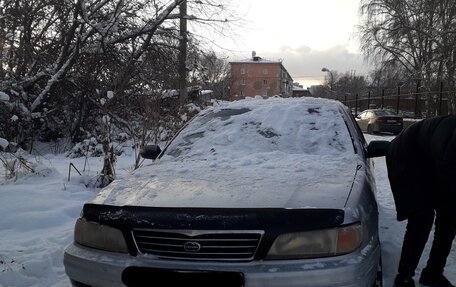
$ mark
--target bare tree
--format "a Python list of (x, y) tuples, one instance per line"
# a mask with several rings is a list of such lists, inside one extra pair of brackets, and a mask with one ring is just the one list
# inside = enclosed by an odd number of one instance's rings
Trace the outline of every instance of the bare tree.
[[(62, 0), (44, 1), (5, 0), (0, 3), (4, 11), (0, 23), (0, 34), (4, 35), (0, 40), (0, 46), (3, 52), (0, 79), (2, 89), (10, 93), (13, 99), (10, 110), (16, 109), (19, 114), (19, 119), (32, 128), (33, 117), (40, 115), (32, 113), (46, 111), (46, 105), (50, 97), (59, 96), (54, 91), (57, 85), (73, 76), (68, 73), (75, 73), (74, 68), (81, 55), (88, 54), (98, 54), (110, 49), (122, 49), (131, 50), (137, 47), (147, 48), (153, 42), (153, 36), (161, 30), (165, 21), (174, 19), (172, 12), (183, 0), (166, 1), (160, 2), (147, 0), (130, 2), (121, 0), (105, 0), (101, 1), (79, 0), (75, 2), (70, 2)], [(143, 52), (139, 49), (131, 52), (131, 59), (125, 71), (127, 73), (131, 63), (139, 59)], [(20, 136), (19, 141), (30, 141), (27, 137), (33, 132), (25, 130), (25, 136)], [(147, 13), (152, 11), (156, 13)]]
[[(160, 98), (164, 89), (177, 89), (179, 81), (177, 69), (179, 34), (179, 15), (176, 10), (185, 0), (141, 0), (135, 1), (113, 0), (78, 0), (74, 1), (58, 0), (0, 0), (0, 91), (9, 95), (10, 101), (0, 105), (0, 136), (31, 150), (34, 136), (46, 141), (61, 136), (69, 136), (75, 141), (101, 133), (106, 140), (105, 155), (113, 154), (110, 143), (113, 133), (120, 130), (127, 133), (141, 146), (149, 142), (159, 140), (160, 127), (173, 129), (182, 123), (177, 108)], [(189, 28), (189, 54), (195, 54), (194, 58), (204, 58), (201, 46), (212, 40), (206, 35), (229, 34), (229, 25), (236, 25), (230, 19), (229, 1), (203, 0), (187, 0)], [(209, 86), (223, 79), (223, 72), (215, 72), (219, 65), (224, 66), (216, 58), (212, 58), (215, 64), (203, 73), (200, 65), (193, 67), (188, 60), (186, 68), (198, 76), (201, 83), (203, 75), (207, 76)], [(115, 96), (107, 105), (102, 104), (107, 91), (112, 91)], [(109, 117), (110, 128), (101, 129), (103, 120)], [(103, 173), (113, 177), (115, 171), (105, 166)], [(201, 29), (211, 29), (212, 32), (200, 33)]]
[[(454, 90), (456, 43), (456, 2), (449, 0), (402, 0), (398, 1), (380, 0), (363, 0), (361, 3), (360, 12), (363, 17), (363, 23), (359, 28), (361, 36), (362, 48), (367, 58), (381, 67), (401, 65), (406, 72), (408, 79), (418, 81), (422, 90), (430, 90), (434, 81), (446, 80)], [(428, 104), (431, 99), (427, 99)]]
[(214, 52), (207, 54), (203, 55), (201, 60), (201, 64), (204, 70), (204, 75), (203, 77), (206, 87), (214, 92), (215, 98), (224, 100), (228, 99), (229, 95), (228, 89), (229, 85), (230, 68), (227, 59), (218, 57)]
[(339, 100), (345, 99), (349, 100), (353, 100), (356, 94), (363, 94), (366, 90), (367, 83), (365, 77), (362, 75), (357, 75), (352, 71), (348, 71), (340, 74), (335, 85), (337, 89), (336, 91), (339, 95)]
[(326, 69), (328, 68), (323, 68), (322, 71), (327, 72), (324, 79), (324, 85), (327, 89), (326, 97), (333, 99), (337, 99), (338, 97), (338, 90), (337, 83), (339, 79), (340, 75), (338, 71), (332, 70)]

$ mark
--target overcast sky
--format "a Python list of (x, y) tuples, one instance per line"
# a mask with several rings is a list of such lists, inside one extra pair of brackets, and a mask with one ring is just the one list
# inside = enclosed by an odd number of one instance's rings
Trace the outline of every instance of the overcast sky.
[(341, 72), (354, 71), (359, 74), (364, 73), (368, 70), (359, 51), (359, 43), (356, 34), (356, 27), (359, 23), (358, 16), (359, 0), (284, 0), (276, 1), (254, 0), (233, 0), (238, 6), (235, 11), (245, 20), (234, 39), (224, 41), (222, 45), (230, 60), (237, 60), (250, 57), (252, 51), (256, 51), (256, 55), (273, 60), (282, 59), (285, 67), (294, 79), (306, 87), (323, 81), (325, 73), (320, 71), (324, 67)]

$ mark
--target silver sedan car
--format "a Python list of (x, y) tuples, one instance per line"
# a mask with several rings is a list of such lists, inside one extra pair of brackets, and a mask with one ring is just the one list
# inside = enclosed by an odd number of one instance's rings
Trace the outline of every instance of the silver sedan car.
[(64, 258), (65, 270), (74, 286), (254, 286), (361, 287), (382, 286), (381, 251), (378, 230), (378, 214), (374, 182), (370, 158), (383, 155), (388, 142), (374, 141), (367, 145), (360, 130), (347, 108), (338, 102), (323, 99), (305, 98), (284, 99), (280, 98), (260, 99), (256, 98), (221, 104), (203, 111), (188, 123), (167, 147), (147, 146), (142, 157), (153, 159), (152, 163), (137, 170), (128, 177), (117, 180), (104, 189), (91, 201), (85, 204), (75, 227), (74, 242), (66, 248)]
[(370, 134), (374, 134), (386, 132), (395, 134), (396, 135), (402, 131), (403, 127), (403, 118), (392, 111), (380, 109), (372, 109), (361, 112), (356, 118), (356, 120), (362, 131), (366, 131)]

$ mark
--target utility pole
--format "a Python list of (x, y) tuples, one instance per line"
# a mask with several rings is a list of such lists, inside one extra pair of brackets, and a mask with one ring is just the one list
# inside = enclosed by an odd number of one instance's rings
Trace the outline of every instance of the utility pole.
[(187, 44), (188, 40), (187, 33), (187, 0), (185, 0), (179, 5), (180, 19), (180, 36), (179, 59), (179, 70), (178, 68), (179, 76), (179, 96), (180, 106), (184, 105), (187, 101), (187, 70), (186, 66), (187, 54)]

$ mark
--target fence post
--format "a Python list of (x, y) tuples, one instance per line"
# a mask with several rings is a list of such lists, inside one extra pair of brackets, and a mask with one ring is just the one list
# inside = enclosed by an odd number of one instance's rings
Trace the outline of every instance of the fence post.
[(415, 102), (415, 107), (414, 118), (416, 119), (418, 118), (419, 108), (419, 91), (420, 81), (418, 78), (416, 87)]
[(357, 116), (358, 108), (358, 93), (356, 93), (355, 98), (355, 116)]
[(439, 95), (439, 104), (438, 115), (442, 115), (442, 106), (443, 90), (443, 84), (444, 86), (443, 80), (440, 84)]
[(397, 95), (396, 111), (396, 114), (399, 114), (400, 102), (401, 88), (402, 87), (398, 86)]
[(367, 109), (370, 109), (370, 103), (371, 93), (369, 90), (368, 94), (367, 107)]
[(381, 109), (385, 108), (384, 107), (384, 101), (385, 89), (382, 89), (381, 104)]

